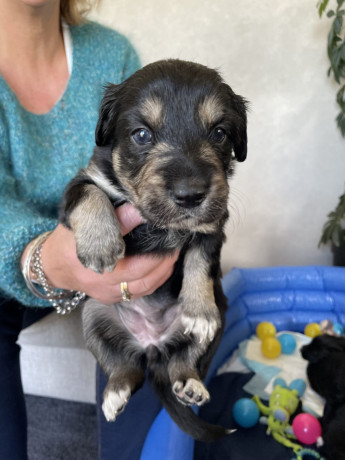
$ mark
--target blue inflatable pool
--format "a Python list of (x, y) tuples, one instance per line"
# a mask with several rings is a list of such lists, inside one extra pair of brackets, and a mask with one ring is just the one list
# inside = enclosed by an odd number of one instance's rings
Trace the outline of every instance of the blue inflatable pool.
[[(311, 322), (319, 322), (326, 319), (345, 325), (345, 268), (313, 266), (314, 267), (284, 267), (253, 269), (233, 269), (223, 278), (223, 286), (228, 299), (229, 309), (227, 315), (227, 324), (221, 344), (213, 360), (206, 381), (210, 380), (217, 370), (226, 360), (241, 341), (247, 338), (255, 332), (256, 326), (260, 321), (269, 321), (275, 324), (277, 330), (287, 330), (299, 332), (303, 332), (305, 325)], [(194, 441), (177, 427), (163, 409), (152, 424), (141, 455), (141, 460), (193, 460)]]

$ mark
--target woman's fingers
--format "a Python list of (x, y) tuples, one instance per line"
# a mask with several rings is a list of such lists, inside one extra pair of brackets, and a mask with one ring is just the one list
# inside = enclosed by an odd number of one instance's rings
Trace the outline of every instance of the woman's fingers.
[(134, 228), (143, 223), (143, 220), (136, 209), (131, 205), (126, 203), (115, 209), (115, 212), (119, 221), (121, 229), (122, 235), (125, 235), (134, 229)]
[[(126, 282), (132, 298), (138, 298), (152, 293), (170, 277), (173, 271), (174, 265), (178, 257), (178, 252), (165, 256), (142, 255), (125, 257), (118, 262), (114, 270), (110, 273), (97, 274), (90, 269), (86, 269), (80, 262), (77, 256), (74, 236), (72, 231), (59, 224), (43, 245), (42, 254), (42, 264), (48, 280), (52, 286), (84, 292), (89, 296), (103, 303), (114, 303), (122, 300), (121, 289), (121, 282)], [(115, 210), (124, 235), (144, 222), (134, 207), (128, 204), (124, 204)]]
[[(174, 254), (162, 257), (144, 256), (132, 256), (121, 260), (113, 272), (102, 275), (91, 275), (93, 279), (89, 281), (89, 295), (103, 303), (114, 303), (122, 300), (121, 286), (121, 282), (127, 282), (127, 287), (132, 299), (139, 298), (151, 294), (160, 286), (172, 275), (175, 263), (178, 257), (178, 251)], [(104, 289), (103, 282), (105, 277), (108, 279), (106, 283), (108, 289)], [(102, 283), (96, 281), (98, 277), (102, 277)]]
[[(134, 273), (137, 273), (137, 276), (133, 276), (133, 270), (128, 271), (129, 278), (125, 278), (121, 281), (126, 281), (128, 285), (128, 289), (133, 297), (140, 297), (151, 294), (171, 276), (174, 268), (174, 265), (178, 257), (178, 252), (174, 253), (175, 254), (165, 256), (162, 258), (147, 256), (136, 256), (133, 262), (138, 266)], [(125, 277), (127, 273), (123, 272), (123, 276)]]

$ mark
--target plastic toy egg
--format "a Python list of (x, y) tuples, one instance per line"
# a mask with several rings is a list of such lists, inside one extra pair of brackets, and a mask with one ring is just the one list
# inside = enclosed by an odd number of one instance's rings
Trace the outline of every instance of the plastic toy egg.
[(274, 337), (276, 333), (276, 329), (274, 325), (272, 323), (268, 322), (261, 322), (257, 325), (256, 330), (256, 334), (258, 337), (258, 338), (262, 340), (267, 337)]
[(286, 333), (279, 335), (278, 340), (281, 345), (282, 353), (290, 355), (291, 354), (295, 351), (296, 347), (296, 340), (294, 336), (290, 334)]
[(317, 439), (321, 436), (322, 431), (320, 423), (317, 418), (310, 414), (305, 413), (301, 413), (294, 418), (292, 425), (293, 431), (298, 441), (304, 444), (309, 445), (316, 443)]
[(321, 334), (321, 328), (319, 324), (317, 323), (311, 323), (307, 324), (304, 330), (304, 334), (309, 337), (313, 338)]
[(343, 335), (344, 331), (344, 327), (339, 323), (337, 322), (333, 324), (333, 329), (334, 333), (340, 336)]
[(258, 420), (259, 420), (260, 414), (259, 410), (256, 404), (252, 399), (246, 398), (242, 398), (237, 400), (233, 407), (233, 415), (234, 419), (238, 425), (244, 428), (250, 428), (257, 424)]
[(277, 358), (281, 353), (282, 349), (280, 342), (274, 337), (266, 337), (266, 338), (262, 340), (261, 346), (261, 350), (263, 354), (266, 358), (273, 359)]

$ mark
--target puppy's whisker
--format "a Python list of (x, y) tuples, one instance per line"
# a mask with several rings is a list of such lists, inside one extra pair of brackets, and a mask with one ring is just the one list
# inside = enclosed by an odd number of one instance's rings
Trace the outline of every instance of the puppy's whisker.
[(242, 225), (245, 220), (246, 216), (246, 208), (245, 201), (247, 201), (246, 195), (236, 188), (232, 188), (228, 207), (229, 209), (229, 216), (228, 229), (230, 234), (234, 232)]

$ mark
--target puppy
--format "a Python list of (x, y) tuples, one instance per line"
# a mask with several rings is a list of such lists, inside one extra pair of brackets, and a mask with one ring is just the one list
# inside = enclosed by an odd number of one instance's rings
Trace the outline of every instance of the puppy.
[[(199, 64), (177, 60), (167, 60), (151, 64), (138, 71), (122, 84), (108, 86), (101, 104), (96, 133), (96, 146), (89, 165), (78, 174), (67, 187), (61, 207), (60, 221), (74, 232), (78, 256), (83, 265), (99, 273), (113, 270), (118, 260), (126, 254), (151, 254), (164, 255), (179, 249), (179, 255), (172, 277), (152, 295), (108, 306), (89, 298), (83, 310), (83, 325), (86, 342), (108, 378), (102, 408), (107, 421), (113, 421), (123, 411), (130, 397), (144, 382), (146, 370), (161, 401), (175, 422), (187, 433), (198, 440), (211, 441), (225, 435), (228, 430), (204, 423), (189, 406), (203, 404), (209, 400), (209, 394), (202, 382), (221, 337), (227, 303), (221, 287), (220, 254), (224, 238), (224, 225), (228, 217), (228, 178), (233, 174), (234, 160), (244, 162), (247, 152), (246, 116), (246, 101), (225, 84), (217, 72)], [(145, 222), (123, 238), (113, 208), (126, 202), (135, 206)]]
[(323, 452), (326, 457), (331, 460), (345, 460), (345, 338), (324, 334), (314, 338), (311, 343), (302, 347), (301, 351), (303, 358), (309, 361), (307, 368), (307, 374), (311, 387), (325, 399), (325, 405), (323, 417), (321, 418), (322, 430), (322, 435), (324, 443)]

